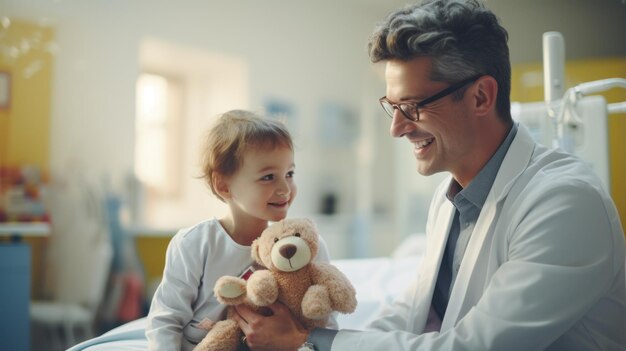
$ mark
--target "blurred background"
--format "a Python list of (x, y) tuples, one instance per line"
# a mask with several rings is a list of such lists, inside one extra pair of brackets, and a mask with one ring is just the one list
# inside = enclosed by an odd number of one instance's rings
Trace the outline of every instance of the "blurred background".
[[(212, 1), (84, 0), (0, 0), (0, 223), (3, 243), (26, 247), (24, 256), (3, 255), (12, 273), (17, 265), (28, 270), (27, 299), (43, 303), (62, 301), (85, 307), (85, 317), (96, 330), (75, 331), (82, 338), (143, 315), (162, 272), (166, 245), (178, 229), (225, 213), (225, 207), (198, 178), (202, 138), (215, 115), (236, 108), (264, 111), (285, 121), (295, 137), (298, 195), (289, 215), (314, 218), (334, 258), (358, 258), (390, 255), (409, 235), (423, 233), (431, 193), (445, 175), (422, 177), (415, 170), (411, 147), (405, 141), (392, 139), (388, 132), (390, 122), (376, 101), (385, 91), (381, 65), (370, 64), (365, 43), (377, 22), (406, 1), (359, 0), (298, 2), (271, 0)], [(566, 86), (605, 78), (626, 77), (626, 5), (621, 0), (489, 0), (485, 3), (497, 14), (508, 31), (513, 71), (512, 102), (543, 101), (542, 33), (559, 30), (566, 41)], [(610, 146), (610, 190), (625, 223), (626, 205), (626, 118), (622, 115), (609, 115), (607, 140), (597, 140)], [(54, 319), (53, 307), (32, 308), (30, 316), (45, 325)], [(610, 90), (603, 94), (608, 101), (626, 101), (624, 90)], [(7, 299), (15, 299), (16, 289), (6, 290)], [(47, 331), (49, 337), (58, 337), (59, 331)]]

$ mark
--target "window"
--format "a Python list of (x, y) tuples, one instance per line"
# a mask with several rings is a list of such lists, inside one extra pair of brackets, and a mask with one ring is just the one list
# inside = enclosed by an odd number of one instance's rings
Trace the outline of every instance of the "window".
[(138, 179), (137, 190), (133, 196), (137, 223), (148, 228), (172, 229), (188, 226), (210, 217), (221, 217), (227, 213), (228, 207), (212, 194), (202, 176), (202, 155), (207, 129), (217, 115), (232, 108), (248, 108), (249, 70), (247, 62), (240, 57), (172, 43), (153, 38), (143, 38), (139, 48), (139, 65), (141, 74), (136, 83), (136, 123), (134, 173)]
[(135, 133), (135, 174), (144, 185), (151, 196), (175, 196), (179, 194), (180, 188), (180, 167), (177, 163), (181, 153), (180, 136), (182, 108), (181, 104), (182, 94), (180, 85), (176, 80), (157, 74), (144, 73), (139, 76), (136, 93), (137, 99)]

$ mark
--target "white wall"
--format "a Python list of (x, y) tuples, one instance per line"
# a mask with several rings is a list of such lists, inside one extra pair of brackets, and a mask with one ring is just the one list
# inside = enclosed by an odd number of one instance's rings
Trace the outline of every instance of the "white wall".
[[(336, 257), (350, 254), (365, 255), (388, 253), (407, 233), (423, 230), (425, 213), (435, 179), (426, 179), (416, 174), (408, 145), (401, 141), (394, 142), (387, 135), (388, 123), (377, 104), (377, 98), (384, 94), (384, 84), (367, 58), (366, 43), (374, 25), (390, 10), (405, 2), (398, 0), (303, 1), (255, 0), (232, 1), (64, 0), (0, 0), (3, 14), (37, 21), (45, 19), (56, 28), (59, 50), (55, 60), (51, 141), (51, 171), (62, 175), (67, 168), (80, 168), (95, 178), (107, 173), (118, 184), (133, 167), (133, 147), (135, 103), (135, 81), (140, 71), (140, 44), (144, 38), (153, 38), (210, 53), (241, 58), (249, 68), (249, 90), (242, 93), (249, 106), (219, 106), (224, 109), (238, 107), (260, 109), (269, 97), (286, 101), (294, 105), (297, 121), (294, 127), (299, 195), (292, 211), (293, 215), (315, 215), (319, 206), (319, 195), (329, 183), (339, 191), (339, 216), (332, 218), (317, 216), (323, 233), (336, 238)], [(624, 7), (619, 0), (527, 0), (490, 0), (486, 2), (501, 17), (510, 34), (511, 54), (513, 62), (541, 61), (541, 32), (548, 30), (562, 31), (567, 42), (567, 58), (578, 58), (626, 55)], [(320, 145), (318, 131), (319, 107), (328, 101), (354, 111), (361, 136), (346, 146)], [(354, 248), (355, 226), (375, 238), (361, 247)]]
[[(69, 167), (82, 169), (92, 179), (106, 174), (118, 187), (133, 168), (135, 97), (135, 81), (142, 68), (140, 48), (145, 38), (153, 38), (216, 55), (239, 57), (249, 67), (248, 90), (240, 92), (245, 97), (238, 103), (221, 105), (221, 109), (242, 108), (261, 109), (268, 98), (284, 101), (294, 106), (296, 122), (292, 125), (297, 148), (296, 158), (299, 196), (292, 211), (292, 215), (314, 215), (319, 207), (321, 186), (332, 182), (339, 195), (340, 222), (320, 216), (319, 221), (340, 224), (336, 226), (321, 226), (343, 238), (351, 230), (356, 199), (357, 161), (354, 156), (356, 141), (338, 146), (320, 146), (318, 126), (320, 106), (330, 103), (354, 112), (355, 129), (359, 130), (361, 105), (366, 82), (371, 82), (371, 69), (366, 50), (366, 40), (381, 13), (329, 1), (314, 2), (250, 1), (225, 2), (191, 1), (175, 4), (170, 1), (3, 1), (7, 14), (36, 21), (46, 18), (56, 29), (58, 50), (54, 69), (51, 151), (51, 172), (61, 177)], [(210, 77), (213, 88), (228, 84), (228, 77), (223, 74)], [(210, 192), (202, 186), (196, 186), (209, 198)], [(202, 213), (201, 218), (212, 217), (214, 213)], [(374, 97), (370, 104), (376, 105)]]

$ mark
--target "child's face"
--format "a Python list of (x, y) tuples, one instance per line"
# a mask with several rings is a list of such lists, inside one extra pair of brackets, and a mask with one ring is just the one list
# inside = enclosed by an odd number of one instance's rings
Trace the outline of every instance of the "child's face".
[(229, 196), (226, 200), (234, 214), (249, 216), (267, 221), (277, 221), (285, 218), (291, 203), (296, 196), (297, 190), (293, 177), (295, 168), (293, 151), (288, 147), (278, 145), (275, 149), (257, 148), (249, 150), (245, 153), (241, 168), (228, 180)]

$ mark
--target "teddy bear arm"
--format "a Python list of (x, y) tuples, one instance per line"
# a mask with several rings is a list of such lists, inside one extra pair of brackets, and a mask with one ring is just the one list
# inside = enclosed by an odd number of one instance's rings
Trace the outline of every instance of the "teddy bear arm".
[(267, 270), (259, 270), (254, 272), (248, 281), (247, 289), (248, 297), (252, 302), (258, 306), (266, 306), (272, 304), (277, 300), (279, 291), (277, 282), (271, 271)]
[(348, 279), (341, 271), (331, 264), (323, 263), (313, 265), (314, 271), (313, 278), (315, 284), (326, 286), (334, 310), (343, 313), (352, 313), (356, 308), (357, 302), (356, 295), (356, 291)]
[(314, 320), (320, 320), (328, 317), (332, 312), (332, 304), (327, 287), (322, 285), (317, 284), (309, 287), (304, 296), (301, 303), (302, 312), (305, 317)]

